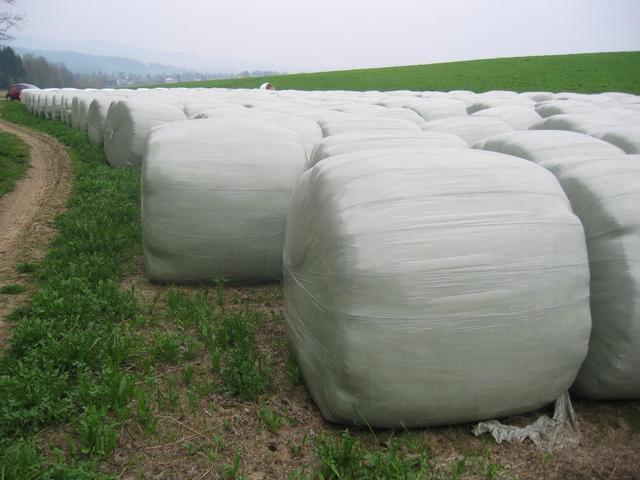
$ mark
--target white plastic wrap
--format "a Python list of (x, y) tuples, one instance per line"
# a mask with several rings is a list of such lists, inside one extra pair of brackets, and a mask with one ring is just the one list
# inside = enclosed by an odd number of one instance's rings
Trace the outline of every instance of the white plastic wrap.
[(310, 167), (322, 160), (331, 156), (365, 150), (376, 150), (392, 148), (464, 148), (468, 145), (458, 136), (436, 132), (390, 131), (382, 131), (378, 132), (352, 132), (329, 136), (316, 144), (309, 158)]
[(499, 119), (507, 123), (515, 130), (527, 130), (534, 124), (540, 121), (541, 117), (531, 108), (515, 105), (517, 106), (505, 106), (483, 109), (472, 114), (471, 117), (476, 117), (480, 116), (485, 117), (491, 117)]
[(554, 130), (528, 130), (497, 135), (472, 145), (475, 148), (508, 154), (527, 159), (536, 163), (545, 160), (570, 156), (577, 156), (590, 157), (608, 155), (614, 156), (624, 154), (624, 152), (615, 146), (587, 135), (568, 131)]
[(509, 107), (516, 106), (520, 106), (532, 109), (535, 107), (535, 102), (529, 99), (520, 96), (505, 98), (493, 98), (483, 95), (483, 98), (475, 102), (467, 107), (468, 115), (485, 109), (509, 106)]
[(551, 100), (553, 99), (552, 92), (524, 92), (519, 95), (535, 102), (541, 102)]
[(595, 135), (601, 130), (609, 128), (618, 124), (618, 122), (603, 113), (599, 114), (588, 113), (586, 114), (559, 114), (548, 117), (536, 123), (530, 128), (541, 130), (564, 130), (582, 133), (588, 135)]
[(535, 110), (542, 118), (545, 118), (553, 115), (564, 114), (570, 114), (595, 113), (602, 109), (596, 105), (588, 102), (574, 100), (552, 100), (550, 101), (542, 102), (536, 105)]
[(591, 307), (593, 326), (587, 358), (583, 364), (573, 388), (579, 396), (600, 399), (640, 399), (640, 155), (623, 155), (588, 159), (576, 158), (561, 158), (539, 164), (554, 173), (570, 200), (574, 211), (584, 226), (589, 256), (591, 275)]
[(403, 103), (404, 107), (409, 108), (415, 111), (427, 122), (440, 119), (449, 118), (462, 117), (467, 116), (466, 105), (463, 101), (447, 98), (428, 98), (426, 99), (417, 99), (411, 102)]
[(289, 129), (245, 120), (205, 120), (177, 122), (154, 129), (148, 139), (142, 171), (142, 203), (144, 248), (146, 271), (152, 282), (191, 283), (211, 282), (223, 278), (237, 284), (258, 283), (280, 279), (282, 271), (282, 257), (286, 211), (291, 192), (299, 175), (306, 167), (306, 156), (297, 135)]
[(288, 214), (284, 261), (284, 300), (288, 339), (312, 396), (326, 419), (337, 423), (399, 428), (465, 422), (520, 413), (553, 402), (571, 385), (586, 354), (590, 323), (588, 299), (588, 263), (583, 229), (553, 175), (533, 163), (498, 154), (467, 149), (398, 154), (391, 150), (369, 151), (370, 159), (362, 159), (364, 152), (331, 157), (303, 173), (295, 189)]
[(324, 137), (348, 132), (361, 131), (378, 131), (391, 130), (420, 131), (420, 128), (415, 123), (405, 120), (394, 118), (355, 115), (342, 118), (319, 121)]
[(633, 125), (607, 128), (598, 132), (597, 136), (603, 140), (617, 146), (618, 147), (628, 154), (640, 154), (640, 124)]
[(273, 125), (287, 128), (297, 133), (301, 143), (308, 156), (310, 154), (315, 144), (323, 138), (323, 133), (317, 122), (306, 118), (261, 110), (256, 112), (256, 109), (230, 110), (215, 109), (214, 111), (206, 110), (200, 113), (195, 119), (210, 118), (226, 119), (227, 118), (245, 118), (250, 121), (257, 121)]
[(96, 145), (103, 145), (103, 139), (104, 127), (108, 110), (112, 102), (120, 100), (125, 97), (110, 96), (96, 96), (90, 104), (87, 115), (87, 129), (89, 138), (92, 143)]
[(125, 99), (111, 104), (104, 125), (104, 147), (107, 160), (112, 167), (120, 167), (130, 165), (139, 166), (142, 160), (146, 138), (152, 128), (167, 123), (175, 122), (187, 119), (182, 108), (172, 103), (160, 103), (147, 100), (137, 100)]
[(70, 122), (72, 127), (82, 130), (87, 130), (87, 121), (88, 109), (93, 98), (85, 94), (79, 94), (74, 96), (72, 101), (71, 118)]
[(436, 132), (452, 134), (458, 136), (470, 146), (477, 142), (486, 138), (499, 134), (513, 131), (510, 125), (503, 121), (496, 118), (488, 117), (477, 117), (467, 116), (465, 117), (444, 119), (427, 122), (423, 127), (424, 130)]

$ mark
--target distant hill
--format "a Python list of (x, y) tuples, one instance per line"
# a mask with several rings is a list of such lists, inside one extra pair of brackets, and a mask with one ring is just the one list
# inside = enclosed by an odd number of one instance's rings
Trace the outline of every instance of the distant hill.
[(157, 75), (183, 73), (192, 72), (192, 70), (172, 65), (168, 65), (153, 63), (147, 63), (134, 59), (125, 57), (105, 56), (87, 54), (70, 51), (54, 51), (31, 49), (19, 47), (14, 47), (15, 51), (20, 54), (30, 54), (45, 57), (49, 62), (63, 64), (70, 70), (75, 73), (85, 74), (102, 72), (100, 73), (111, 74), (126, 73), (138, 75)]
[(169, 84), (163, 86), (247, 88), (256, 88), (263, 82), (268, 80), (278, 89), (319, 90), (436, 90), (445, 91), (464, 89), (478, 92), (501, 89), (519, 91), (537, 91), (542, 90), (558, 92), (566, 91), (590, 93), (612, 91), (640, 94), (640, 52), (613, 52), (581, 54), (502, 58), (434, 64), (301, 74)]

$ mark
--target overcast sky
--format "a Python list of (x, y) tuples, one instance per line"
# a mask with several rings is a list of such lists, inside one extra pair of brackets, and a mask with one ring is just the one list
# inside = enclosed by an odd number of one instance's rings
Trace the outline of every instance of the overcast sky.
[(21, 38), (32, 37), (61, 41), (50, 45), (72, 45), (76, 51), (99, 53), (96, 41), (115, 42), (141, 49), (186, 52), (209, 59), (231, 59), (254, 64), (258, 68), (274, 68), (291, 71), (309, 71), (363, 67), (420, 64), (467, 59), (582, 52), (640, 50), (640, 0), (325, 0), (321, 1), (289, 0), (19, 0), (19, 9), (27, 14), (28, 22), (17, 36), (17, 45)]

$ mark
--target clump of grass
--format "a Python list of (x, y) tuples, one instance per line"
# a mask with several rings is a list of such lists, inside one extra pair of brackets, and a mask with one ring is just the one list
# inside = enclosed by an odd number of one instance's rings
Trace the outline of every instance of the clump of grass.
[(283, 423), (283, 418), (274, 410), (267, 406), (263, 405), (258, 408), (258, 415), (261, 421), (265, 426), (270, 433), (275, 434), (279, 430)]
[(22, 293), (26, 290), (24, 286), (17, 284), (11, 284), (0, 287), (0, 292), (1, 294), (12, 295), (16, 295)]
[(172, 364), (177, 364), (179, 357), (179, 343), (178, 336), (172, 332), (160, 332), (153, 335), (152, 352), (155, 359)]
[(32, 273), (36, 271), (37, 267), (35, 264), (27, 262), (22, 262), (24, 263), (20, 263), (16, 266), (16, 270), (20, 273)]
[(360, 441), (345, 431), (340, 437), (336, 438), (324, 436), (320, 437), (316, 444), (316, 452), (321, 464), (316, 478), (348, 480), (367, 480), (371, 479), (404, 480), (423, 480), (431, 477), (432, 471), (425, 453), (418, 455), (409, 454), (401, 449), (401, 445), (396, 441), (392, 441), (387, 449), (382, 451), (370, 451), (365, 448)]
[(6, 132), (0, 132), (0, 197), (13, 190), (18, 180), (23, 177), (29, 165), (29, 150), (26, 144), (20, 140), (17, 136)]
[(212, 355), (213, 368), (220, 376), (223, 386), (228, 393), (243, 400), (253, 400), (266, 391), (272, 383), (270, 374), (264, 365), (264, 358), (258, 347), (256, 339), (256, 329), (263, 319), (260, 312), (253, 310), (246, 310), (241, 312), (231, 311), (223, 312)]
[(118, 436), (115, 427), (116, 423), (110, 420), (105, 409), (98, 409), (91, 405), (74, 423), (74, 429), (78, 436), (80, 448), (82, 453), (89, 456), (100, 458), (109, 454), (116, 446)]

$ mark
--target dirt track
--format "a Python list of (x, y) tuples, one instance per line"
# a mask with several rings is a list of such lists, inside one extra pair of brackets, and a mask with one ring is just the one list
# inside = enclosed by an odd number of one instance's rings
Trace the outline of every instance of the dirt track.
[(0, 120), (0, 130), (14, 134), (30, 147), (30, 166), (24, 178), (20, 180), (12, 192), (0, 198), (0, 285), (20, 284), (28, 288), (24, 293), (17, 295), (0, 294), (0, 347), (6, 335), (6, 325), (2, 319), (23, 302), (30, 288), (25, 283), (25, 275), (17, 272), (16, 267), (20, 262), (36, 262), (44, 256), (48, 244), (55, 234), (53, 220), (64, 209), (70, 189), (71, 167), (69, 158), (64, 147), (49, 136)]

